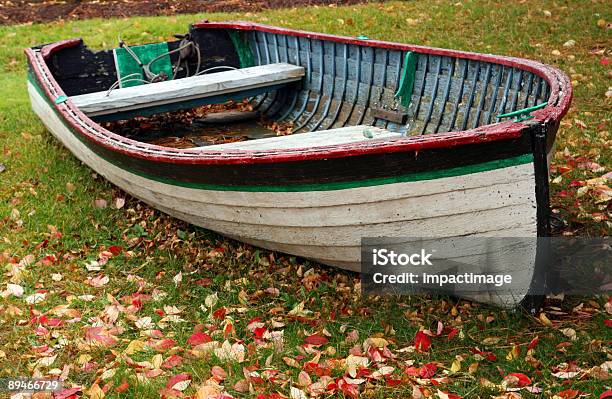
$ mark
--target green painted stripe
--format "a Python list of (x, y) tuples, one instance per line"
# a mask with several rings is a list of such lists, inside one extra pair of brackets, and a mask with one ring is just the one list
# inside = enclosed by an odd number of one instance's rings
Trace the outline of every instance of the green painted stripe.
[[(514, 157), (465, 166), (426, 172), (414, 173), (398, 176), (351, 181), (294, 185), (279, 185), (259, 186), (255, 185), (235, 186), (229, 186), (181, 181), (174, 179), (150, 175), (130, 168), (126, 168), (97, 153), (97, 155), (116, 166), (129, 172), (148, 179), (171, 185), (189, 188), (218, 191), (268, 192), (294, 192), (327, 191), (367, 187), (407, 182), (412, 182), (473, 174), (520, 165), (533, 163), (533, 154), (526, 154)], [(51, 105), (36, 81), (30, 75), (29, 79), (46, 101)], [(89, 144), (79, 135), (74, 135), (87, 145)], [(72, 131), (61, 116), (59, 117), (68, 129)]]
[(367, 187), (407, 182), (413, 182), (466, 175), (526, 164), (533, 162), (533, 154), (526, 154), (520, 156), (466, 166), (446, 169), (428, 172), (421, 172), (398, 176), (343, 182), (320, 183), (296, 185), (281, 185), (259, 186), (248, 185), (244, 186), (227, 186), (187, 182), (155, 176), (148, 175), (140, 172), (130, 170), (130, 172), (149, 179), (172, 185), (196, 189), (222, 191), (267, 192), (294, 192), (327, 191)]

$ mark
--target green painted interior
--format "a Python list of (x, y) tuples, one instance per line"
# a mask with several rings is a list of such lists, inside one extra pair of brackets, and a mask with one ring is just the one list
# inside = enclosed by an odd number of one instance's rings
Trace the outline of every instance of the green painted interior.
[[(157, 74), (163, 71), (167, 76), (169, 81), (173, 75), (172, 67), (168, 46), (166, 42), (135, 46), (129, 47), (140, 60), (145, 65), (150, 62), (159, 57), (154, 63), (149, 66), (152, 73)], [(116, 66), (118, 78), (122, 79), (131, 74), (139, 74), (140, 79), (144, 80), (144, 74), (142, 69), (134, 58), (123, 48), (118, 48), (114, 50), (116, 61)], [(128, 87), (142, 85), (143, 81), (131, 80), (129, 77), (126, 81), (122, 81), (120, 87)], [(138, 76), (133, 77), (138, 78)]]
[(400, 102), (402, 106), (407, 107), (410, 102), (414, 85), (416, 71), (418, 54), (414, 52), (408, 51), (405, 56), (404, 62), (404, 66), (403, 71), (398, 89), (395, 96), (400, 98)]
[(250, 67), (255, 65), (253, 55), (248, 43), (241, 33), (233, 30), (227, 30), (228, 34), (233, 43), (234, 46), (239, 58), (241, 68), (245, 68)]

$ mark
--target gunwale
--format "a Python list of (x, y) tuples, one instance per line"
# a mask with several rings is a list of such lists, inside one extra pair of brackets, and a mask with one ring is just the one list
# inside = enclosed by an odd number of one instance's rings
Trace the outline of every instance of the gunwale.
[[(53, 52), (82, 43), (82, 39), (70, 39), (47, 45), (37, 51), (31, 48), (24, 50), (31, 67), (32, 76), (56, 110), (76, 134), (89, 141), (108, 150), (131, 157), (171, 164), (234, 165), (317, 160), (325, 159), (453, 147), (464, 145), (520, 138), (529, 125), (523, 122), (506, 121), (459, 132), (371, 140), (366, 142), (315, 147), (277, 150), (213, 149), (170, 149), (125, 138), (103, 128), (84, 114), (68, 99), (64, 99), (65, 94), (51, 73), (45, 61)], [(532, 72), (547, 81), (552, 90), (546, 107), (531, 113), (534, 117), (529, 123), (557, 123), (567, 113), (572, 96), (572, 88), (568, 77), (558, 69), (535, 61), (511, 57), (499, 56), (372, 40), (368, 40), (295, 30), (241, 21), (219, 22), (203, 22), (192, 25), (199, 29), (223, 29), (254, 30), (344, 43), (454, 57), (500, 64)]]

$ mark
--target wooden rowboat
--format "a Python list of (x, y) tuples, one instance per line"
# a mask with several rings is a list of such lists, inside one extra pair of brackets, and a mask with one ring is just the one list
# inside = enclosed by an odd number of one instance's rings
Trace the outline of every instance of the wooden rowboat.
[[(205, 22), (193, 24), (186, 35), (165, 43), (92, 52), (78, 38), (26, 49), (30, 69), (28, 88), (33, 108), (50, 131), (79, 159), (125, 191), (168, 214), (244, 242), (352, 270), (359, 270), (361, 237), (450, 237), (467, 236), (532, 237), (549, 235), (548, 156), (552, 149), (559, 122), (569, 108), (573, 90), (567, 75), (552, 67), (528, 60), (292, 30), (246, 22)], [(290, 125), (294, 134), (180, 149), (148, 143), (107, 130), (109, 121), (132, 120), (165, 112), (246, 99), (250, 111), (277, 123)]]

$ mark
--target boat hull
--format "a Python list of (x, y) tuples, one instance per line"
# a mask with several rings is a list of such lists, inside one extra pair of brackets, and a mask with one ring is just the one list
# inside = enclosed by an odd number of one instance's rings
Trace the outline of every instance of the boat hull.
[[(221, 145), (178, 150), (133, 140), (107, 130), (84, 113), (69, 97), (101, 88), (105, 82), (96, 70), (83, 88), (63, 68), (77, 69), (83, 59), (95, 66), (108, 64), (109, 51), (91, 53), (78, 38), (26, 50), (30, 68), (28, 88), (33, 109), (46, 126), (77, 158), (118, 187), (167, 214), (244, 242), (354, 271), (360, 270), (362, 239), (368, 237), (442, 238), (465, 237), (536, 237), (549, 235), (548, 164), (557, 127), (570, 106), (572, 91), (568, 76), (549, 66), (527, 60), (296, 31), (243, 22), (194, 24), (191, 31), (211, 38), (224, 37), (229, 29), (244, 39), (259, 66), (281, 61), (304, 66), (307, 77), (303, 82), (255, 98), (252, 103), (260, 112), (279, 121), (294, 120), (297, 133), (316, 134), (320, 144), (253, 148), (225, 148)], [(535, 245), (523, 250), (522, 263), (511, 266), (521, 277), (512, 296), (483, 292), (471, 298), (514, 307), (529, 293), (539, 261)], [(363, 124), (387, 133), (376, 139), (363, 132), (364, 139), (325, 143), (325, 136), (339, 133), (332, 128), (358, 127)], [(411, 73), (416, 82), (400, 99), (408, 101), (392, 116), (380, 103), (393, 106), (400, 81)], [(466, 259), (478, 259), (491, 254), (477, 246), (462, 254)], [(221, 55), (232, 58), (235, 49), (222, 46)], [(418, 61), (410, 73), (410, 57), (418, 53)], [(318, 55), (319, 62), (309, 62), (310, 55)], [(408, 118), (402, 123), (391, 122), (397, 117)]]
[[(169, 184), (131, 172), (107, 160), (88, 147), (67, 125), (34, 85), (30, 82), (28, 88), (33, 109), (53, 135), (81, 161), (120, 188), (163, 212), (187, 222), (253, 245), (310, 259), (321, 263), (354, 271), (360, 271), (360, 250), (362, 237), (453, 237), (470, 235), (496, 237), (528, 237), (537, 235), (537, 206), (533, 160), (530, 155), (524, 156), (514, 165), (473, 172), (431, 179), (340, 189), (290, 192), (264, 191), (208, 190)], [(495, 300), (487, 297), (486, 301), (509, 305), (515, 304), (516, 299)], [(524, 265), (525, 271), (532, 272), (532, 264)]]

